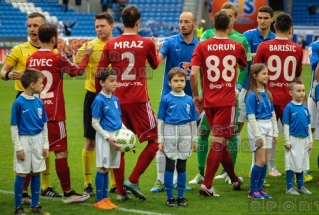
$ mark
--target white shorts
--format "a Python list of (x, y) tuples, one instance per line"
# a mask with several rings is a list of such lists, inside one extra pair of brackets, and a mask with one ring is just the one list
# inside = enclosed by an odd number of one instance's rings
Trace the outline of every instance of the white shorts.
[[(264, 141), (264, 146), (260, 148), (266, 149), (271, 148), (272, 148), (273, 138), (273, 126), (271, 121), (270, 119), (268, 120), (257, 120), (257, 123), (261, 134)], [(255, 137), (252, 129), (249, 123), (248, 124), (248, 134), (250, 146), (250, 149), (253, 153), (258, 147), (258, 146), (256, 142), (256, 138)]]
[[(96, 139), (95, 137), (96, 145), (96, 167), (103, 167), (108, 169), (111, 168), (119, 168), (120, 164), (120, 159), (121, 153), (111, 147), (109, 142), (102, 137), (97, 131), (96, 133)], [(112, 137), (113, 137), (115, 132), (108, 132), (109, 136)]]
[(298, 137), (290, 136), (289, 138), (292, 146), (291, 150), (285, 149), (285, 171), (290, 170), (298, 173), (309, 169), (309, 153), (308, 155), (309, 144), (308, 137)]
[(239, 95), (238, 99), (239, 105), (239, 109), (238, 122), (243, 122), (241, 123), (247, 122), (246, 115), (246, 113), (245, 98), (247, 91), (246, 89), (242, 89)]
[(185, 160), (189, 157), (190, 157), (192, 151), (191, 148), (191, 128), (190, 123), (188, 123), (183, 125), (179, 125), (165, 124), (164, 127), (164, 154), (169, 158), (173, 160), (175, 160), (180, 159)]
[(14, 171), (17, 173), (23, 174), (27, 174), (31, 172), (36, 173), (42, 172), (42, 171), (46, 170), (46, 167), (45, 160), (43, 157), (43, 136), (42, 131), (41, 133), (34, 135), (22, 135), (20, 136), (20, 140), (22, 147), (24, 151), (25, 159), (23, 160), (18, 160), (16, 154), (16, 152), (14, 152)]

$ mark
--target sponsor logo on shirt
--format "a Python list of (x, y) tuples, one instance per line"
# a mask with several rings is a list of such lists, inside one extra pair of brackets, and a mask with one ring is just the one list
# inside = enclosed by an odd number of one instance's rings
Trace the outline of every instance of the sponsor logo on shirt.
[(29, 111), (29, 109), (25, 110), (23, 110), (22, 113), (25, 113)]
[(171, 106), (169, 107), (172, 108), (173, 108), (177, 105), (173, 105)]
[(38, 108), (38, 114), (39, 118), (42, 118), (42, 113), (43, 115), (42, 108)]

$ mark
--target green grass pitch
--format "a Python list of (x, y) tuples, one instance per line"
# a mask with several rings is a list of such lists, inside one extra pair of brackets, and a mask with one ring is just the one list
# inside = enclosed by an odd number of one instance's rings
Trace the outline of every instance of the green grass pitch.
[[(200, 197), (198, 191), (200, 185), (189, 185), (193, 190), (185, 193), (189, 206), (185, 208), (169, 208), (165, 206), (166, 196), (165, 192), (154, 194), (149, 192), (156, 179), (156, 164), (155, 159), (140, 179), (141, 190), (147, 197), (147, 201), (141, 201), (135, 198), (130, 201), (119, 203), (119, 210), (103, 211), (93, 208), (94, 197), (89, 199), (86, 203), (66, 205), (57, 199), (40, 198), (42, 207), (54, 215), (66, 215), (131, 214), (181, 214), (185, 215), (204, 214), (298, 214), (314, 214), (318, 213), (319, 190), (317, 186), (317, 180), (319, 176), (317, 167), (318, 145), (316, 140), (311, 157), (311, 173), (314, 177), (314, 181), (305, 185), (313, 194), (309, 196), (302, 195), (295, 197), (285, 195), (285, 176), (276, 178), (267, 175), (267, 182), (272, 186), (265, 190), (274, 197), (270, 200), (265, 200), (256, 202), (250, 201), (247, 197), (249, 186), (248, 172), (251, 164), (251, 155), (245, 142), (247, 131), (245, 126), (242, 133), (242, 143), (237, 159), (236, 172), (245, 179), (242, 191), (233, 191), (231, 186), (227, 184), (222, 180), (215, 180), (214, 185), (221, 197), (208, 198)], [(69, 156), (69, 164), (71, 172), (72, 187), (78, 192), (83, 192), (83, 183), (81, 152), (84, 144), (82, 118), (83, 102), (85, 93), (83, 76), (74, 79), (66, 78), (64, 86), (67, 114), (67, 124)], [(13, 81), (0, 81), (0, 148), (0, 214), (6, 215), (13, 213), (14, 204), (13, 187), (14, 180), (13, 163), (13, 146), (10, 133), (10, 110), (16, 94), (14, 88)], [(163, 64), (157, 70), (153, 72), (148, 82), (149, 93), (155, 114), (158, 108), (163, 74)], [(137, 143), (137, 154), (130, 152), (125, 154), (126, 162), (125, 179), (129, 176), (136, 162), (138, 156), (145, 145)], [(281, 134), (277, 147), (276, 164), (279, 171), (284, 173), (283, 137)], [(195, 152), (187, 162), (187, 181), (191, 180), (197, 173), (197, 160)], [(61, 190), (54, 166), (54, 154), (51, 153), (51, 183), (60, 193)], [(303, 77), (308, 89), (311, 75), (309, 66), (304, 66)], [(110, 198), (116, 203), (115, 194), (110, 194)], [(25, 205), (25, 210), (28, 214), (28, 207)], [(93, 172), (93, 182), (95, 174)]]

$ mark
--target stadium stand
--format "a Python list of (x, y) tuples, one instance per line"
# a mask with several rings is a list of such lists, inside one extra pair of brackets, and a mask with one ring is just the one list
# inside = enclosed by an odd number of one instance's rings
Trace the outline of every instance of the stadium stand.
[[(319, 24), (319, 12), (317, 8), (319, 7), (319, 1), (317, 0), (310, 0), (304, 1), (294, 0), (293, 3), (292, 10), (292, 14), (294, 25), (303, 25), (318, 26)], [(308, 7), (310, 6), (313, 5), (314, 10), (314, 14), (310, 14), (309, 10), (308, 12)], [(317, 10), (318, 12), (315, 11)]]
[[(26, 18), (28, 13), (36, 11), (44, 14), (48, 22), (54, 23), (58, 24), (60, 20), (66, 23), (72, 23), (77, 20), (77, 24), (72, 29), (72, 36), (80, 36), (95, 37), (96, 35), (94, 27), (94, 20), (93, 20), (95, 13), (76, 13), (71, 9), (67, 12), (62, 12), (62, 4), (55, 2), (50, 3), (48, 2), (34, 1), (34, 3), (27, 2), (13, 3), (2, 1), (0, 1), (0, 22), (2, 30), (0, 32), (0, 37), (26, 37), (27, 35), (25, 24)], [(140, 8), (142, 15), (142, 26), (140, 33), (144, 36), (169, 36), (178, 33), (178, 19), (179, 15), (182, 11), (184, 0), (163, 0), (159, 2), (151, 0), (130, 0), (129, 5), (134, 4)], [(116, 20), (120, 21), (120, 9), (117, 3), (112, 4), (113, 15)], [(113, 36), (118, 36), (121, 32), (121, 25), (117, 24), (113, 32)]]

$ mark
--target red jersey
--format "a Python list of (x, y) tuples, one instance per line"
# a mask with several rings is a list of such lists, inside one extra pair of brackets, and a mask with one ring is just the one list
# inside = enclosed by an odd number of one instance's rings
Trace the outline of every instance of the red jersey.
[(192, 57), (191, 64), (192, 65), (201, 67), (201, 84), (203, 92), (203, 108), (209, 108), (225, 106), (232, 106), (236, 105), (236, 99), (235, 88), (237, 76), (237, 63), (246, 67), (247, 63), (246, 53), (244, 48), (241, 44), (227, 38), (221, 38), (216, 37), (200, 42), (194, 52)]
[[(149, 101), (147, 83), (147, 78), (152, 76), (152, 72), (146, 65), (146, 59), (152, 69), (156, 69), (158, 67), (159, 63), (154, 42), (148, 38), (144, 38), (136, 34), (124, 34), (121, 35), (108, 41), (107, 42), (103, 50), (103, 54), (97, 67), (107, 68), (110, 63), (112, 68), (117, 74), (117, 88), (113, 94), (118, 97), (121, 104), (125, 104), (140, 103)], [(97, 93), (101, 91), (101, 87), (96, 78), (96, 82), (95, 85)]]
[[(84, 69), (72, 63), (64, 56), (60, 54), (54, 54), (51, 50), (47, 49), (40, 49), (28, 57), (26, 64), (26, 68), (34, 68), (40, 70), (46, 77), (43, 81), (44, 87), (42, 91), (39, 96), (42, 101), (43, 101), (48, 118), (49, 121), (62, 121), (66, 120), (65, 111), (65, 106), (63, 90), (63, 79), (64, 73), (66, 73), (73, 77), (77, 75), (83, 75)], [(81, 62), (87, 61), (88, 57)]]
[(260, 44), (257, 50), (253, 63), (262, 63), (266, 64), (269, 72), (268, 88), (271, 92), (273, 97), (273, 101), (274, 105), (285, 105), (289, 103), (293, 98), (289, 95), (289, 83), (295, 80), (295, 78), (300, 76), (302, 71), (302, 65), (303, 51), (301, 46), (287, 39), (277, 38), (272, 40), (266, 41)]

